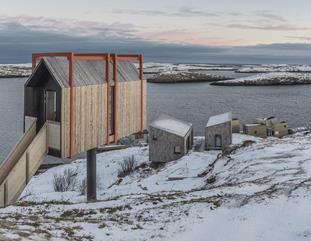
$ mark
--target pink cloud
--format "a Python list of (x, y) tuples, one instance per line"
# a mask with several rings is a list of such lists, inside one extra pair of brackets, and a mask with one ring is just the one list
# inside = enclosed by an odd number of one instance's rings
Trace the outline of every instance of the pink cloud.
[(145, 32), (141, 33), (141, 37), (143, 37), (150, 40), (163, 42), (168, 43), (191, 44), (206, 45), (211, 46), (209, 45), (219, 46), (228, 45), (232, 46), (241, 44), (242, 40), (238, 39), (228, 39), (213, 37), (207, 37), (203, 36), (202, 32), (197, 32), (193, 31), (191, 32), (183, 30), (167, 30), (169, 31), (151, 32)]

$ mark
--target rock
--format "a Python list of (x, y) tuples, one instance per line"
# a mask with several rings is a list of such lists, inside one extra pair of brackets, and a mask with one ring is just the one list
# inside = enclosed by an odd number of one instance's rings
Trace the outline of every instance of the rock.
[(153, 77), (148, 79), (147, 81), (153, 83), (177, 83), (196, 82), (211, 82), (230, 79), (230, 78), (222, 76), (206, 74), (202, 73), (186, 72), (171, 72), (167, 73), (164, 73), (158, 74)]

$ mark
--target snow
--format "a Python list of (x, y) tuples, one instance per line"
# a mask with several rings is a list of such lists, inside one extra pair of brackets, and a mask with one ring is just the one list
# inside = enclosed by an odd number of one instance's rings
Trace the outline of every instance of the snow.
[(210, 64), (183, 64), (163, 63), (154, 63), (150, 62), (144, 64), (144, 69), (145, 73), (176, 73), (180, 72), (197, 71), (209, 71), (213, 70), (218, 71), (234, 71), (240, 68), (240, 66), (238, 65), (230, 65)]
[(273, 83), (282, 84), (291, 83), (295, 84), (300, 83), (311, 83), (311, 73), (296, 73), (284, 72), (276, 73), (278, 72), (274, 73), (270, 73), (258, 74), (246, 77), (237, 78), (235, 79), (222, 81), (218, 81), (217, 84), (250, 84), (248, 85), (255, 84), (269, 84)]
[(279, 72), (311, 72), (311, 65), (298, 65), (280, 64), (272, 64), (268, 65), (250, 65), (244, 66), (238, 69), (236, 72), (243, 73), (260, 73)]
[(260, 126), (262, 124), (255, 123), (253, 124), (245, 124), (245, 126), (251, 126), (249, 127), (256, 126)]
[(192, 126), (192, 124), (181, 120), (176, 119), (172, 117), (166, 115), (162, 115), (156, 120), (150, 124), (150, 126), (178, 135), (183, 137), (191, 130)]
[(224, 123), (229, 122), (231, 122), (232, 118), (232, 114), (233, 113), (230, 112), (226, 113), (210, 117), (206, 126), (207, 127), (208, 127)]
[[(69, 168), (76, 170), (78, 183), (86, 177), (86, 163), (84, 159), (74, 161), (70, 164), (53, 168), (44, 173), (34, 177), (23, 193), (17, 205), (0, 210), (0, 239), (13, 239), (52, 240), (120, 240), (139, 241), (145, 240), (198, 241), (204, 240), (227, 241), (245, 240), (252, 241), (274, 240), (273, 241), (311, 240), (311, 209), (309, 208), (311, 199), (311, 131), (303, 131), (280, 139), (271, 137), (266, 139), (238, 134), (233, 135), (232, 153), (223, 154), (219, 151), (193, 151), (179, 160), (174, 161), (156, 169), (149, 167), (148, 154), (148, 147), (137, 147), (97, 154), (98, 203), (86, 203), (85, 196), (81, 195), (77, 186), (73, 191), (60, 193), (53, 190), (53, 177)], [(125, 158), (134, 155), (137, 167), (133, 173), (121, 180), (117, 176), (119, 165)], [(195, 144), (204, 146), (204, 137), (195, 137)], [(246, 145), (249, 140), (255, 143)]]

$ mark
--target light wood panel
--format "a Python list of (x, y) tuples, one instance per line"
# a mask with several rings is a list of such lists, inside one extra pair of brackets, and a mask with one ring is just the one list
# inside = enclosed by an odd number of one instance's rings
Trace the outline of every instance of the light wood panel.
[(49, 147), (54, 149), (57, 150), (61, 150), (61, 146), (60, 139), (61, 132), (60, 123), (58, 122), (48, 121), (48, 128), (49, 132), (48, 139)]
[[(26, 186), (31, 177), (35, 174), (37, 170), (42, 163), (48, 151), (48, 128), (46, 123), (41, 129), (38, 134), (34, 137), (30, 144), (27, 145), (25, 150), (16, 162), (14, 159), (8, 159), (11, 163), (11, 165), (0, 166), (0, 171), (5, 174), (6, 177), (1, 181), (0, 186), (0, 208), (11, 204), (15, 202)], [(25, 133), (23, 137), (29, 136), (29, 133)], [(28, 130), (28, 132), (32, 130), (33, 126)], [(10, 167), (10, 169), (7, 168)]]
[[(77, 154), (99, 146), (107, 144), (106, 142), (107, 122), (107, 83), (100, 85), (94, 85), (75, 87), (74, 93), (75, 97), (74, 104), (74, 136), (75, 154)], [(141, 130), (141, 80), (137, 81), (123, 81), (118, 82), (117, 95), (117, 117), (118, 139), (138, 132)], [(69, 156), (70, 140), (70, 131), (69, 133), (70, 121), (69, 111), (70, 109), (70, 92), (68, 88), (62, 90), (62, 121), (61, 125), (62, 149), (62, 157), (65, 158)], [(147, 84), (144, 80), (143, 123), (144, 130), (146, 128), (147, 122), (146, 98)]]
[[(118, 98), (118, 104), (117, 102), (118, 110), (118, 134), (119, 132), (118, 138), (124, 137), (138, 132), (141, 130), (141, 81), (130, 81), (126, 82), (119, 82), (118, 95), (122, 98)], [(146, 127), (147, 120), (146, 99), (146, 81), (144, 81), (144, 90), (143, 113), (143, 124), (144, 130)]]
[(1, 186), (0, 184), (0, 207), (4, 207), (5, 205), (5, 200), (4, 202), (5, 197), (3, 196), (5, 195), (4, 188), (4, 184), (5, 186), (4, 182)]
[(18, 142), (12, 150), (6, 159), (0, 166), (0, 185), (4, 180), (7, 176), (9, 172), (16, 164), (25, 151), (36, 135), (36, 124), (34, 121), (31, 126), (25, 133)]
[[(103, 84), (101, 85), (94, 85), (75, 87), (74, 93), (75, 97), (74, 102), (75, 103), (74, 110), (74, 153), (77, 154), (102, 145), (106, 144), (106, 131), (107, 109), (107, 84)], [(62, 103), (62, 121), (61, 125), (62, 135), (62, 157), (65, 158), (69, 156), (70, 140), (70, 134), (69, 130), (70, 124), (70, 117), (69, 113), (70, 107), (70, 95), (69, 88), (62, 90), (62, 99), (66, 101)]]

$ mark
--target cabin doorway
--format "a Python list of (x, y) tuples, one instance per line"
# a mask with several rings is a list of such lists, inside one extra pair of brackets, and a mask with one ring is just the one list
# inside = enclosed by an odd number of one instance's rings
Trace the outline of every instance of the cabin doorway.
[(49, 90), (45, 90), (45, 96), (44, 94), (45, 102), (45, 117), (44, 122), (48, 120), (51, 121), (56, 121), (56, 113), (57, 109), (56, 98), (56, 91)]
[(222, 146), (222, 136), (220, 135), (215, 135), (215, 147), (217, 148), (221, 148)]

